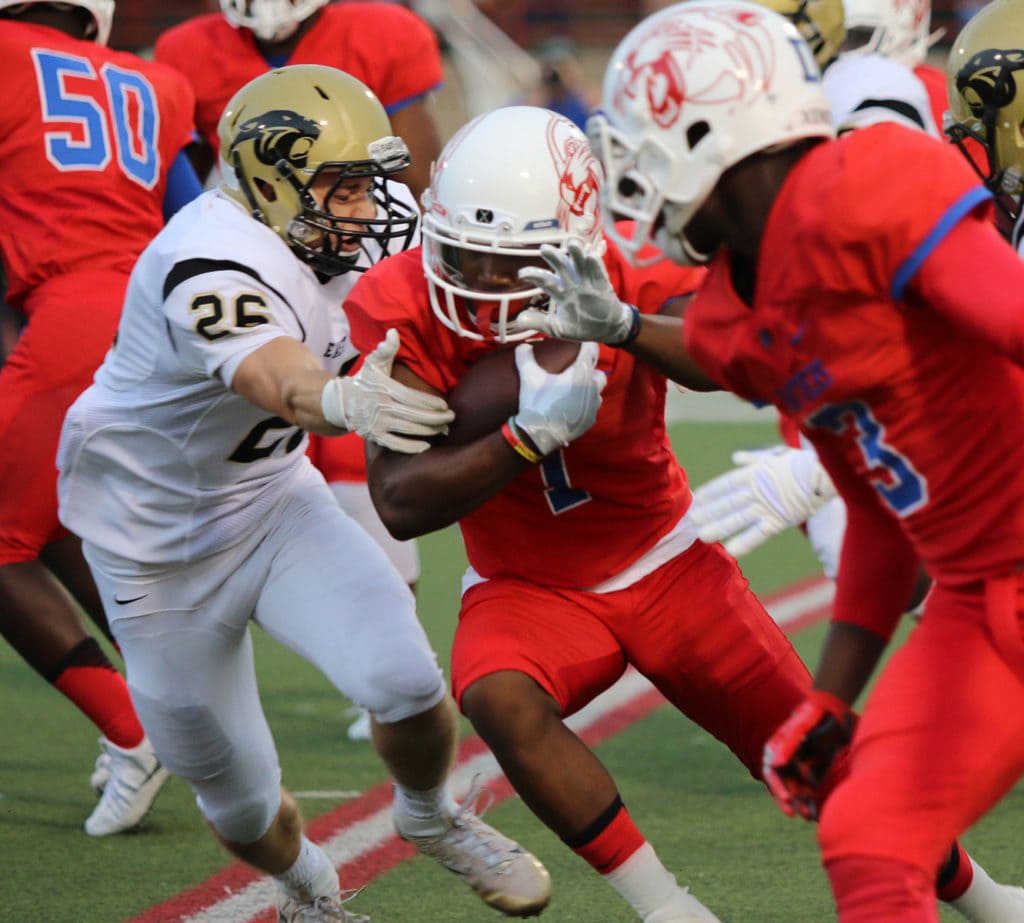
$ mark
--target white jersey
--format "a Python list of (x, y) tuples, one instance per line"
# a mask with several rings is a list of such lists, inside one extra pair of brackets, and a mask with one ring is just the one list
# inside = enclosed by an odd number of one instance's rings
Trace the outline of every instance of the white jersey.
[(876, 55), (842, 55), (824, 71), (823, 88), (832, 106), (833, 120), (837, 133), (882, 122), (896, 122), (941, 137), (932, 115), (928, 92), (923, 82), (908, 68), (892, 60)]
[(210, 190), (182, 209), (143, 252), (131, 275), (116, 342), (89, 387), (68, 411), (58, 452), (60, 519), (66, 527), (97, 548), (143, 564), (162, 565), (191, 562), (239, 542), (271, 512), (288, 480), (306, 465), (306, 432), (235, 394), (229, 386), (244, 358), (277, 337), (290, 336), (304, 343), (328, 372), (336, 373), (355, 355), (341, 304), (359, 275), (353, 271), (322, 283), (277, 235), (220, 192)]

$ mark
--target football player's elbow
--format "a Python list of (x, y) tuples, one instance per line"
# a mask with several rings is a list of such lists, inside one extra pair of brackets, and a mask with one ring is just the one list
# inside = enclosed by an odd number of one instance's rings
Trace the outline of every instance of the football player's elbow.
[(401, 486), (378, 479), (370, 481), (370, 491), (372, 500), (379, 517), (390, 535), (398, 541), (405, 541), (417, 538), (432, 530), (426, 525), (415, 503), (407, 501)]

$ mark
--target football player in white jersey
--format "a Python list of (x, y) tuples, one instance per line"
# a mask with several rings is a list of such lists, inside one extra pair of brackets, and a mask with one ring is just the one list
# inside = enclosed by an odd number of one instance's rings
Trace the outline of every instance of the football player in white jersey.
[(147, 247), (133, 271), (115, 347), (66, 418), (58, 457), (61, 520), (80, 537), (125, 661), (133, 702), (163, 764), (192, 785), (199, 808), (221, 842), (236, 856), (275, 878), (280, 891), (279, 921), (364, 921), (345, 906), (336, 870), (324, 852), (304, 836), (296, 802), (282, 787), (277, 751), (258, 699), (249, 621), (317, 666), (340, 691), (373, 714), (373, 743), (396, 782), (393, 816), (400, 835), (456, 873), (491, 905), (513, 915), (545, 906), (550, 879), (540, 862), (471, 813), (472, 797), (457, 805), (445, 784), (458, 739), (457, 715), (407, 587), (380, 547), (340, 507), (305, 453), (306, 429), (329, 435), (352, 431), (398, 451), (419, 452), (453, 417), (443, 400), (404, 388), (389, 377), (398, 335), (392, 330), (352, 378), (337, 375), (354, 358), (342, 305), (352, 274), (410, 241), (417, 215), (393, 200), (388, 177), (408, 165), (408, 153), (374, 94), (354, 78), (330, 67), (302, 65), (270, 71), (239, 90), (220, 121), (222, 184), (185, 207)]

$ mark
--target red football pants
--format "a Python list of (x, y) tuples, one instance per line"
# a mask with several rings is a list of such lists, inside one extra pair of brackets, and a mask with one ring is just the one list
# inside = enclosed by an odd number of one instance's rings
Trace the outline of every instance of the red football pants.
[(128, 277), (121, 273), (106, 272), (65, 275), (34, 290), (23, 308), (29, 320), (0, 374), (0, 565), (35, 559), (44, 546), (67, 533), (58, 522), (55, 460), (60, 431), (67, 408), (90, 383), (115, 335)]
[(574, 713), (615, 682), (630, 663), (645, 676), (683, 713), (731, 748), (756, 778), (760, 778), (763, 744), (810, 690), (810, 675), (785, 636), (754, 595), (734, 560), (718, 545), (699, 543), (625, 590), (604, 594), (542, 587), (519, 580), (497, 579), (473, 587), (465, 594), (453, 645), (452, 682), (457, 702), (472, 682), (495, 671), (516, 670), (527, 674), (561, 704), (564, 716)]
[(842, 923), (920, 923), (938, 920), (933, 892), (919, 886), (921, 881), (932, 882), (951, 842), (996, 804), (1024, 773), (1024, 643), (1021, 630), (1024, 613), (1024, 583), (1016, 576), (957, 590), (936, 585), (928, 599), (922, 622), (885, 668), (865, 708), (852, 745), (850, 772), (824, 805), (818, 833), (824, 863), (833, 882)]

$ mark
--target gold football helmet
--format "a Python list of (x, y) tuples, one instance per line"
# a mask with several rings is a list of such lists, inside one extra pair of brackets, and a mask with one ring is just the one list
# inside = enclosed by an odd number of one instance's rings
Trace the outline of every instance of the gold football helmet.
[[(1024, 187), (1024, 5), (1018, 0), (993, 0), (969, 21), (957, 38), (947, 60), (947, 86), (950, 109), (945, 130), (979, 172), (1001, 208), (1013, 219), (1019, 214)], [(969, 137), (980, 144), (987, 155), (988, 174), (979, 170), (978, 157), (971, 157)]]
[(818, 66), (822, 71), (835, 60), (846, 37), (843, 0), (755, 0), (761, 5), (780, 13), (791, 21), (811, 48)]
[[(392, 135), (388, 117), (376, 96), (359, 80), (335, 68), (318, 65), (296, 65), (273, 70), (249, 82), (229, 101), (219, 122), (221, 190), (248, 209), (253, 217), (270, 227), (303, 260), (324, 276), (337, 275), (351, 269), (362, 270), (388, 252), (392, 242), (398, 240), (403, 250), (411, 243), (418, 218), (414, 211), (392, 197), (387, 177), (406, 168), (411, 163), (405, 142)], [(367, 219), (333, 216), (324, 205), (345, 182), (369, 177), (377, 216)], [(310, 187), (325, 175), (332, 179), (330, 191), (318, 198)], [(380, 255), (366, 249), (366, 240), (379, 243)], [(362, 245), (357, 249), (344, 248), (342, 242), (356, 240)], [(359, 262), (361, 252), (368, 258)]]

